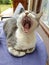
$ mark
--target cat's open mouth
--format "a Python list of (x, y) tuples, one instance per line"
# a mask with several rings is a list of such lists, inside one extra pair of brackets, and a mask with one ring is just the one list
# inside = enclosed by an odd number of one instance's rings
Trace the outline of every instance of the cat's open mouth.
[(30, 28), (31, 28), (32, 24), (31, 18), (27, 16), (25, 16), (22, 21), (23, 29), (24, 27), (24, 32), (27, 32), (25, 33), (29, 32)]

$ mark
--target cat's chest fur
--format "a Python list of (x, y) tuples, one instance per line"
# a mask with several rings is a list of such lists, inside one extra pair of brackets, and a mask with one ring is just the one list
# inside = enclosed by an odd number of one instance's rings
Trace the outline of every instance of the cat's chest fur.
[(15, 34), (17, 43), (15, 44), (21, 49), (29, 49), (35, 47), (36, 42), (36, 38), (34, 33), (30, 34), (32, 33), (28, 34), (25, 34), (18, 29), (17, 30)]

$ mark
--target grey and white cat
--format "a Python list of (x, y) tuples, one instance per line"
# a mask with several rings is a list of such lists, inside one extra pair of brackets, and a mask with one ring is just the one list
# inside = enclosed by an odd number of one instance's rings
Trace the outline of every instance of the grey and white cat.
[(9, 53), (10, 53), (15, 56), (24, 56), (26, 53), (30, 53), (34, 51), (35, 50), (36, 42), (36, 37), (34, 31), (38, 26), (39, 24), (39, 20), (41, 15), (37, 15), (33, 12), (27, 11), (22, 12), (20, 15), (19, 14), (17, 19), (13, 18), (11, 18), (5, 22), (4, 27), (3, 27), (7, 37), (7, 46)]

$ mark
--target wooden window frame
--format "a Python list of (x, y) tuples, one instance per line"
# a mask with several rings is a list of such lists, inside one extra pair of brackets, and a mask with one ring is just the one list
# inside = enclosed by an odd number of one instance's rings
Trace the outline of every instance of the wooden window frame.
[(40, 25), (47, 35), (49, 38), (49, 28), (45, 25), (43, 21), (41, 19), (40, 24)]

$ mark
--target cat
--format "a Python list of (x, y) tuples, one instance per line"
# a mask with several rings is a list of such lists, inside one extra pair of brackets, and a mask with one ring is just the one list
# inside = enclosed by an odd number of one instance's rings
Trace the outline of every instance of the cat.
[[(21, 57), (22, 56), (26, 55), (27, 53), (31, 53), (35, 50), (36, 44), (36, 37), (35, 32), (34, 32), (39, 25), (39, 20), (41, 16), (41, 15), (42, 14), (38, 15), (35, 13), (31, 11), (25, 11), (21, 13), (20, 13), (16, 19), (13, 17), (7, 20), (5, 23), (3, 28), (5, 32), (7, 40), (7, 46), (8, 52), (15, 56)], [(16, 16), (17, 16), (17, 15), (16, 14)]]

